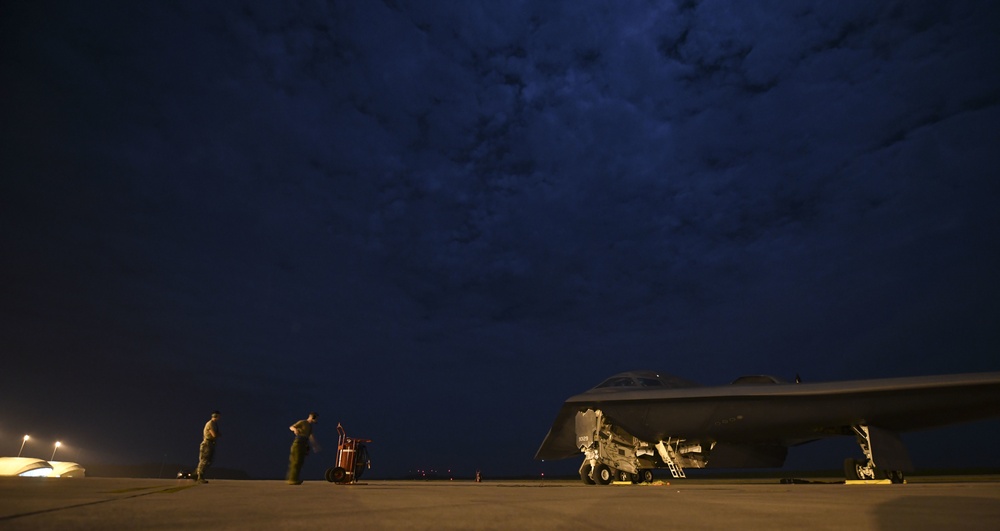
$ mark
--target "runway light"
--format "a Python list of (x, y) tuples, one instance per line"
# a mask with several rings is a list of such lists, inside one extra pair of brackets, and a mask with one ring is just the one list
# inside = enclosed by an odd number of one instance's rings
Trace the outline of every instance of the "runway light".
[(30, 439), (29, 435), (25, 434), (23, 438), (22, 444), (19, 450), (19, 452), (17, 457), (21, 457), (21, 454), (25, 445), (26, 441)]
[(57, 449), (61, 446), (61, 442), (57, 441), (56, 441), (54, 445), (54, 449), (49, 461), (51, 461), (53, 460)]

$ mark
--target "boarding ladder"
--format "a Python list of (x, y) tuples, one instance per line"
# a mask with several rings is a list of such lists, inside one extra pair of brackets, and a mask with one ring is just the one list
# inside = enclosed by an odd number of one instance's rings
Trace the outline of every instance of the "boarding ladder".
[[(671, 472), (673, 478), (687, 478), (682, 466), (675, 462), (674, 458), (675, 454), (675, 450), (671, 444), (672, 438), (668, 438), (668, 440), (657, 443), (656, 447), (662, 459), (667, 465), (668, 470)], [(680, 439), (672, 444), (676, 445), (680, 443)]]

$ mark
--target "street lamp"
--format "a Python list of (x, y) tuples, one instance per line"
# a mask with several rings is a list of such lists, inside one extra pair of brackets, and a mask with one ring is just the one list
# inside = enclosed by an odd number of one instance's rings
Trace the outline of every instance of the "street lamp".
[(52, 461), (53, 460), (57, 449), (61, 446), (61, 442), (57, 441), (58, 442), (55, 442), (54, 448), (51, 458), (50, 456), (50, 461)]
[(21, 454), (23, 450), (23, 448), (26, 442), (30, 438), (29, 435), (24, 435), (23, 439), (22, 444), (19, 450), (18, 457), (21, 457)]

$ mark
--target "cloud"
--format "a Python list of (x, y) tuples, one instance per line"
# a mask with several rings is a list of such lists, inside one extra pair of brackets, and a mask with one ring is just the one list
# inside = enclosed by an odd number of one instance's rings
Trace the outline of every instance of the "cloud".
[[(11, 231), (6, 276), (17, 279), (7, 307), (21, 325), (50, 319), (64, 334), (42, 340), (37, 353), (72, 345), (105, 361), (152, 355), (152, 373), (205, 363), (232, 389), (281, 389), (301, 374), (301, 394), (322, 395), (337, 356), (348, 351), (387, 371), (386, 380), (407, 390), (419, 386), (407, 378), (426, 367), (453, 374), (487, 365), (504, 379), (517, 367), (575, 367), (574, 380), (596, 380), (615, 370), (672, 363), (664, 351), (712, 361), (691, 369), (710, 374), (763, 364), (808, 363), (857, 376), (858, 360), (897, 367), (901, 354), (883, 346), (902, 335), (945, 337), (950, 330), (978, 338), (963, 366), (973, 370), (988, 366), (977, 355), (994, 335), (970, 324), (995, 314), (995, 227), (996, 107), (1000, 72), (991, 66), (997, 8), (976, 4), (830, 3), (618, 2), (612, 10), (600, 3), (401, 3), (388, 1), (300, 6), (294, 3), (134, 5), (15, 6), (3, 26), (4, 64), (3, 137), (12, 147), (2, 173), (19, 176), (7, 192), (15, 206), (0, 214)], [(349, 378), (329, 399), (336, 400), (365, 385)], [(29, 346), (41, 333), (35, 325), (15, 339)], [(949, 290), (968, 295), (968, 309)]]

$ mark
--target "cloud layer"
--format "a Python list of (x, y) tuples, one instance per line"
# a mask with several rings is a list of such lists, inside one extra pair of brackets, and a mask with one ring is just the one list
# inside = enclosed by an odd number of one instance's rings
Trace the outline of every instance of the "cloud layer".
[[(805, 372), (823, 379), (996, 369), (998, 269), (996, 152), (1000, 71), (994, 67), (998, 9), (982, 3), (642, 2), (449, 3), (370, 2), (131, 5), (16, 3), (4, 8), (2, 58), (5, 201), (5, 277), (13, 279), (4, 303), (4, 349), (20, 352), (13, 369), (23, 375), (44, 358), (84, 376), (84, 384), (62, 383), (99, 404), (117, 399), (92, 388), (106, 377), (141, 395), (175, 377), (204, 396), (183, 398), (166, 417), (181, 422), (196, 411), (251, 405), (276, 425), (316, 408), (336, 411), (371, 431), (419, 440), (420, 426), (436, 427), (477, 448), (498, 423), (524, 435), (517, 452), (532, 452), (560, 400), (613, 372), (648, 367), (718, 384), (744, 372)], [(492, 449), (455, 458), (518, 464), (525, 456)], [(37, 411), (20, 404), (19, 424)]]

